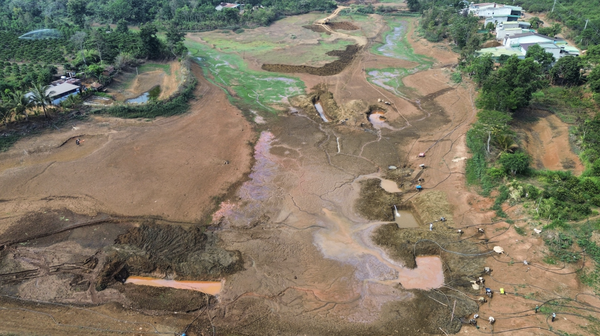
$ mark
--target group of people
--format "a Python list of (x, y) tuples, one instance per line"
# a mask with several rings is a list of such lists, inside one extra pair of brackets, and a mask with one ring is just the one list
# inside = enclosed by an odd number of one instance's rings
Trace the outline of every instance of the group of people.
[[(475, 314), (469, 321), (470, 324), (479, 328), (477, 325), (477, 321), (479, 317), (479, 314)], [(474, 281), (480, 286), (483, 287), (485, 283), (485, 279), (481, 276)], [(489, 288), (485, 288), (486, 296), (491, 299), (493, 296), (493, 291)], [(484, 267), (484, 274), (490, 275), (492, 271), (490, 267)], [(488, 301), (485, 297), (479, 297), (478, 301), (482, 304)], [(487, 319), (492, 326), (495, 322), (495, 318), (491, 316)], [(554, 322), (557, 318), (554, 311), (551, 316), (551, 321)], [(535, 314), (539, 311), (540, 308), (537, 304), (535, 308)], [(504, 294), (504, 290), (501, 288), (500, 290), (501, 294)]]

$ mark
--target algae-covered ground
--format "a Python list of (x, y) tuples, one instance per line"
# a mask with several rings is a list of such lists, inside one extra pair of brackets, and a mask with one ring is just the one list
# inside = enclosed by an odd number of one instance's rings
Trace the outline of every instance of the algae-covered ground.
[(383, 43), (376, 44), (371, 47), (371, 53), (378, 55), (405, 60), (418, 64), (411, 68), (390, 68), (366, 69), (369, 81), (395, 94), (395, 95), (404, 97), (409, 89), (405, 87), (402, 80), (409, 75), (422, 71), (428, 70), (433, 64), (433, 59), (423, 55), (416, 54), (407, 39), (407, 21), (399, 17), (389, 17), (384, 20), (390, 29), (382, 36)]
[(186, 40), (186, 45), (192, 54), (202, 67), (205, 75), (214, 84), (226, 89), (230, 100), (239, 107), (274, 113), (283, 108), (285, 101), (288, 97), (304, 93), (305, 85), (298, 79), (291, 76), (270, 74), (262, 72), (251, 70), (239, 54), (220, 52), (201, 42)]

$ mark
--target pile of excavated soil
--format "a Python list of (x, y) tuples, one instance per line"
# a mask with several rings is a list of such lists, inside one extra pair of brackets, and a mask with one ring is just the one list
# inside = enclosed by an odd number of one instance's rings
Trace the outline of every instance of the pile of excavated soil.
[(361, 28), (348, 21), (342, 21), (340, 22), (329, 22), (326, 24), (330, 27), (335, 30), (350, 30), (350, 31), (354, 30), (358, 30)]
[(328, 35), (331, 35), (331, 32), (324, 28), (323, 26), (319, 25), (304, 25), (303, 28), (311, 30), (314, 32), (319, 33), (324, 33)]
[(117, 238), (115, 245), (105, 250), (107, 257), (100, 275), (96, 283), (97, 290), (101, 290), (118, 280), (124, 280), (130, 275), (143, 275), (160, 274), (169, 277), (175, 276), (177, 280), (217, 280), (226, 275), (233, 274), (242, 268), (242, 261), (241, 254), (237, 251), (227, 251), (217, 246), (217, 236), (211, 232), (204, 232), (200, 226), (187, 230), (177, 226), (159, 225), (142, 225)]
[(362, 48), (356, 45), (348, 45), (345, 50), (335, 50), (325, 53), (329, 56), (336, 56), (340, 58), (321, 67), (315, 67), (303, 65), (268, 64), (263, 64), (262, 69), (267, 71), (283, 73), (307, 73), (312, 75), (325, 76), (330, 76), (335, 75), (343, 71), (354, 59), (357, 54)]
[(307, 95), (301, 95), (289, 98), (290, 104), (303, 110), (311, 118), (320, 122), (322, 121), (314, 105), (316, 103), (320, 104), (328, 120), (332, 122), (336, 122), (342, 119), (342, 111), (337, 104), (333, 95), (325, 84), (319, 84), (312, 88), (310, 93)]
[[(344, 21), (340, 22), (331, 22), (327, 23), (327, 26), (334, 30), (347, 30), (351, 31), (360, 29), (361, 28), (357, 26), (350, 22)], [(303, 28), (311, 30), (318, 33), (325, 33), (331, 36), (331, 32), (321, 25), (304, 25)]]
[(114, 286), (118, 291), (131, 301), (128, 306), (131, 308), (136, 309), (160, 311), (162, 310), (178, 312), (184, 312), (197, 310), (215, 302), (215, 298), (210, 295), (196, 291), (161, 287), (141, 286), (133, 284), (123, 284)]

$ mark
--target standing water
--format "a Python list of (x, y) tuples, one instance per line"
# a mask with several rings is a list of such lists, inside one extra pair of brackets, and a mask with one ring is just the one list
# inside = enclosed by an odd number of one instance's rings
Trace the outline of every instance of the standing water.
[(323, 121), (325, 122), (329, 122), (328, 121), (324, 113), (324, 111), (320, 103), (318, 102), (314, 104), (314, 105)]
[(126, 279), (126, 283), (149, 286), (158, 287), (165, 287), (198, 291), (208, 294), (213, 295), (219, 294), (222, 288), (222, 282), (208, 281), (184, 281), (168, 280), (156, 278), (132, 276)]

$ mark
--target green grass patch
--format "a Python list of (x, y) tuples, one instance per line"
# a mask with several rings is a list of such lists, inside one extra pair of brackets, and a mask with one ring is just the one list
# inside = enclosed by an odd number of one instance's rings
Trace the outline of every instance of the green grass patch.
[(522, 227), (514, 226), (515, 231), (520, 235), (522, 236), (526, 236), (527, 234), (526, 232)]
[(403, 83), (403, 78), (420, 71), (424, 71), (430, 68), (433, 63), (432, 59), (423, 55), (415, 54), (411, 46), (406, 37), (407, 24), (405, 20), (394, 18), (385, 18), (390, 30), (384, 34), (385, 43), (374, 45), (371, 50), (372, 53), (376, 54), (405, 60), (417, 63), (415, 67), (409, 68), (395, 68), (373, 69), (367, 69), (368, 80), (372, 83), (381, 87), (399, 96), (406, 96), (407, 90)]
[(6, 135), (0, 136), (0, 152), (2, 152), (6, 151), (15, 143), (19, 140), (22, 136), (15, 134), (9, 134), (11, 135)]
[(419, 65), (423, 65), (427, 68), (431, 67), (434, 61), (432, 58), (419, 54), (415, 54), (413, 49), (408, 40), (406, 35), (408, 27), (407, 21), (400, 18), (392, 17), (386, 17), (385, 20), (390, 29), (383, 36), (384, 43), (375, 44), (371, 49), (372, 53), (418, 63)]
[(231, 102), (241, 108), (252, 109), (274, 113), (278, 113), (277, 106), (286, 107), (285, 101), (288, 97), (305, 93), (305, 84), (296, 77), (279, 74), (272, 74), (250, 70), (240, 55), (220, 52), (203, 43), (194, 42), (187, 40), (186, 45), (196, 59), (202, 66), (206, 78), (226, 91)]

